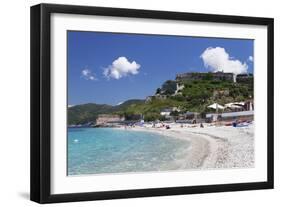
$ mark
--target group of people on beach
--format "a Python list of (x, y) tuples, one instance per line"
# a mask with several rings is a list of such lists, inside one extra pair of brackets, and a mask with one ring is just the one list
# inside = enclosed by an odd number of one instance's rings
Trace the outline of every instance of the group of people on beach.
[[(231, 122), (220, 122), (210, 123), (206, 125), (208, 126), (227, 126), (238, 127), (247, 126), (252, 123), (250, 121), (235, 120)], [(158, 122), (152, 122), (150, 126), (151, 126), (151, 128), (167, 129), (171, 129), (173, 127), (173, 123), (169, 124), (170, 123)], [(190, 124), (182, 123), (179, 125), (177, 125), (181, 128), (196, 128), (198, 127), (203, 128), (205, 127), (204, 123), (200, 122), (201, 123)], [(134, 128), (137, 126), (145, 126), (145, 124), (143, 123), (139, 125), (137, 124), (130, 124), (124, 125), (125, 130), (126, 129), (130, 128)], [(176, 124), (175, 122), (174, 124)], [(178, 122), (177, 124), (179, 124)]]

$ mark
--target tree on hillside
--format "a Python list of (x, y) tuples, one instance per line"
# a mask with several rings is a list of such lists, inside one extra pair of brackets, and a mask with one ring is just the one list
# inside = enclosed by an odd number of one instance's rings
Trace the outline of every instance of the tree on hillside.
[(162, 89), (158, 88), (157, 87), (156, 94), (161, 94), (161, 90)]
[(176, 81), (170, 80), (169, 80), (165, 82), (164, 83), (162, 86), (162, 90), (160, 91), (163, 91), (165, 95), (170, 95), (174, 94), (177, 89), (177, 85)]

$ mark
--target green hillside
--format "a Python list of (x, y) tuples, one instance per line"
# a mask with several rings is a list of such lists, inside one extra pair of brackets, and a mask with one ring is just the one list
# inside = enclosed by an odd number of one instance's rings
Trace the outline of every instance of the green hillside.
[(131, 100), (125, 101), (125, 102), (119, 105), (113, 106), (104, 104), (100, 104), (90, 103), (86, 104), (78, 105), (68, 108), (68, 123), (69, 125), (76, 124), (84, 124), (90, 122), (95, 122), (96, 119), (99, 114), (115, 114), (117, 113), (125, 110), (130, 106), (134, 104), (144, 103), (144, 100), (141, 100), (133, 99)]
[[(205, 78), (201, 80), (176, 81), (170, 80), (164, 82), (162, 86), (156, 90), (155, 95), (151, 97), (151, 99), (146, 101), (142, 100), (129, 100), (117, 106), (93, 104), (87, 104), (75, 106), (68, 109), (68, 124), (77, 124), (86, 123), (92, 121), (94, 122), (98, 114), (119, 114), (125, 116), (127, 120), (134, 119), (135, 115), (144, 115), (146, 121), (150, 121), (158, 119), (161, 120), (165, 119), (160, 115), (160, 111), (165, 108), (176, 107), (182, 112), (190, 111), (193, 112), (205, 113), (211, 111), (207, 106), (215, 102), (222, 105), (231, 102), (248, 100), (253, 98), (253, 77), (242, 82), (234, 83), (232, 81), (220, 80), (212, 80), (212, 78)], [(183, 89), (177, 91), (177, 85), (184, 85)]]

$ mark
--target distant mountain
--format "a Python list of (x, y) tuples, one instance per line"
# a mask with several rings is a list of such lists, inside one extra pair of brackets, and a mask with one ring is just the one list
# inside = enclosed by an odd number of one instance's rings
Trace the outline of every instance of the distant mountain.
[(113, 106), (112, 105), (102, 104), (89, 103), (80, 105), (76, 105), (68, 108), (68, 123), (69, 125), (74, 124), (84, 124), (90, 122), (95, 122), (95, 121), (99, 114), (109, 114), (116, 113), (116, 114), (124, 111), (129, 107), (135, 104), (141, 104), (145, 102), (144, 100), (136, 99), (132, 99), (126, 101), (121, 104)]

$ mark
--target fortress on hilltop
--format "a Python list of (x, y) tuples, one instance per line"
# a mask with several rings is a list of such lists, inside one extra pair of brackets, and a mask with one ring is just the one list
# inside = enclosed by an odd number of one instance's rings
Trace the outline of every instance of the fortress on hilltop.
[(185, 81), (204, 80), (208, 80), (221, 81), (221, 80), (237, 82), (244, 81), (254, 77), (253, 76), (252, 74), (241, 74), (235, 75), (237, 74), (221, 72), (220, 71), (218, 72), (213, 72), (215, 73), (207, 72), (189, 72), (178, 74), (176, 76), (176, 81)]

